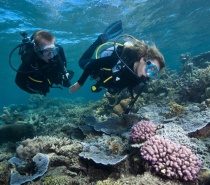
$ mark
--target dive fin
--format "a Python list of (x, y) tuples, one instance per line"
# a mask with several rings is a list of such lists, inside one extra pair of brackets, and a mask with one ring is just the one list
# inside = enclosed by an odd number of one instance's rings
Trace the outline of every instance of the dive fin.
[(122, 27), (122, 21), (120, 20), (118, 21), (117, 21), (111, 24), (104, 32), (100, 37), (103, 43), (107, 42), (108, 40), (113, 38), (121, 34), (123, 30)]

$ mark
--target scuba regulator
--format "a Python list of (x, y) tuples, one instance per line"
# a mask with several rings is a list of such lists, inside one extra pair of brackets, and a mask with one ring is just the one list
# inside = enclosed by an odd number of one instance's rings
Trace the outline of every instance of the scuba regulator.
[(28, 45), (33, 45), (33, 38), (32, 40), (33, 36), (32, 34), (32, 37), (28, 37), (26, 32), (22, 32), (22, 33), (19, 34), (23, 37), (22, 41), (22, 45), (19, 49), (19, 55), (21, 55), (22, 56), (26, 50)]

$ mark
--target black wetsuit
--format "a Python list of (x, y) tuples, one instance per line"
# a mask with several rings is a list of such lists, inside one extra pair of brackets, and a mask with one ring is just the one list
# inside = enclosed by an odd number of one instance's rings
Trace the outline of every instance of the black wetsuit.
[[(100, 37), (87, 49), (87, 50), (80, 59), (79, 62), (80, 67), (85, 70), (81, 76), (78, 81), (79, 84), (82, 85), (84, 84), (88, 77), (89, 76), (99, 76), (101, 80), (97, 83), (101, 83), (101, 86), (107, 88), (111, 94), (113, 89), (113, 93), (119, 92), (125, 88), (132, 89), (141, 82), (141, 79), (136, 77), (129, 69), (125, 67), (119, 71), (114, 74), (110, 72), (104, 71), (103, 68), (108, 68), (112, 69), (117, 63), (119, 59), (114, 51), (111, 55), (111, 56), (104, 57), (96, 59), (91, 59), (97, 47), (102, 44)], [(102, 83), (102, 80), (103, 81), (109, 77), (111, 76), (109, 75), (113, 75), (114, 77), (106, 82), (107, 83)], [(129, 67), (133, 70), (133, 62)]]
[(22, 63), (19, 68), (16, 77), (15, 81), (18, 86), (23, 90), (29, 93), (34, 94), (41, 94), (46, 95), (49, 91), (53, 84), (57, 84), (56, 85), (60, 84), (65, 87), (69, 87), (70, 85), (69, 79), (67, 78), (66, 73), (67, 75), (66, 64), (66, 60), (63, 49), (60, 45), (56, 45), (59, 49), (59, 53), (51, 59), (49, 63), (46, 62), (38, 57), (37, 53), (34, 50), (33, 46), (28, 48), (21, 58), (22, 59)]

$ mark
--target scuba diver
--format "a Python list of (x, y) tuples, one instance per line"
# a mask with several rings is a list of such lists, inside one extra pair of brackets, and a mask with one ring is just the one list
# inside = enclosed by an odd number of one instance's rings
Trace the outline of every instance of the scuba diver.
[(105, 43), (110, 39), (114, 38), (122, 33), (122, 21), (117, 21), (108, 27), (97, 39), (85, 52), (80, 59), (79, 62), (80, 67), (84, 70), (81, 76), (77, 82), (70, 87), (70, 93), (74, 93), (82, 87), (86, 80), (90, 76), (98, 82), (91, 87), (92, 92), (98, 92), (105, 88), (107, 89), (110, 94), (119, 94), (123, 89), (127, 88), (131, 94), (133, 100), (129, 106), (127, 111), (131, 111), (130, 110), (140, 94), (140, 91), (134, 99), (133, 92), (133, 88), (139, 84), (142, 83), (146, 85), (149, 79), (155, 79), (159, 77), (159, 72), (165, 65), (164, 57), (154, 45), (150, 47), (143, 42), (138, 40), (131, 36), (127, 35), (123, 35), (118, 37), (131, 37), (132, 42), (129, 41), (122, 44), (118, 44), (114, 41), (114, 46), (103, 51), (101, 53), (98, 58), (91, 58), (99, 46)]
[[(31, 94), (40, 94), (45, 96), (50, 90), (50, 88), (62, 88), (59, 86), (53, 86), (54, 84), (58, 85), (59, 84), (65, 87), (70, 87), (70, 81), (73, 76), (74, 72), (66, 69), (66, 58), (62, 46), (55, 44), (55, 38), (48, 32), (44, 30), (41, 30), (34, 33), (30, 39), (27, 36), (25, 32), (21, 34), (24, 38), (23, 40), (23, 44), (18, 45), (10, 54), (9, 60), (11, 68), (17, 72), (15, 80), (16, 84), (23, 90)], [(11, 64), (11, 56), (15, 49), (19, 48), (19, 53), (21, 57), (22, 62), (18, 69), (19, 70), (14, 69)]]

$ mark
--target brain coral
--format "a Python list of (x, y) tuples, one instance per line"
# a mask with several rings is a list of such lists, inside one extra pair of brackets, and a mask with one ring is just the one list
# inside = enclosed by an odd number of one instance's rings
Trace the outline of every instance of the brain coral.
[(149, 161), (150, 161), (152, 166), (156, 171), (156, 172), (171, 178), (179, 179), (187, 181), (191, 181), (196, 179), (201, 167), (201, 163), (199, 159), (191, 152), (191, 150), (184, 146), (179, 146), (169, 140), (167, 140), (159, 136), (153, 136), (146, 142), (140, 150), (142, 158)]
[(149, 121), (141, 120), (143, 121), (141, 121), (136, 124), (132, 126), (130, 136), (131, 140), (135, 142), (135, 143), (139, 143), (144, 141), (155, 135), (157, 128), (157, 127), (153, 122)]

